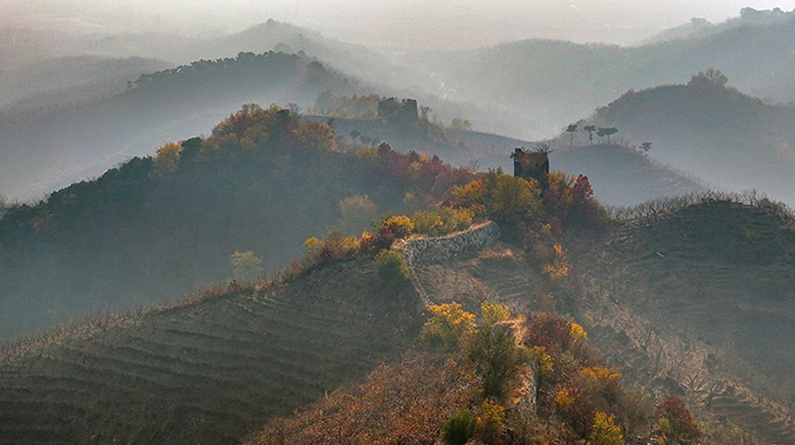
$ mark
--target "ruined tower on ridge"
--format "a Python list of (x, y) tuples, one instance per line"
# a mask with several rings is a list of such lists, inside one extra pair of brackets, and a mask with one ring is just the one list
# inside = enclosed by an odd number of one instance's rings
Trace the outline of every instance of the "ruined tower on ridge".
[(402, 125), (409, 125), (418, 123), (418, 108), (416, 99), (409, 99), (399, 100), (395, 98), (389, 98), (378, 103), (378, 118), (390, 121)]
[(510, 156), (514, 162), (514, 176), (526, 179), (539, 179), (545, 174), (549, 174), (549, 161), (548, 157), (549, 151), (542, 149), (530, 152), (522, 148), (515, 148), (515, 150)]

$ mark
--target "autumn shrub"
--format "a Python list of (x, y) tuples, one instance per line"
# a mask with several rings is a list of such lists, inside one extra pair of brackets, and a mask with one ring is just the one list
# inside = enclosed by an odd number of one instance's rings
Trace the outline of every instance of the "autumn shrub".
[(555, 355), (561, 354), (572, 344), (572, 323), (558, 315), (547, 313), (530, 314), (527, 318), (526, 327), (527, 331), (526, 336), (528, 345), (544, 347), (549, 352)]
[(377, 254), (374, 260), (374, 267), (379, 278), (386, 284), (390, 286), (396, 286), (408, 280), (409, 276), (409, 271), (404, 256), (398, 252), (390, 250), (384, 250)]
[(390, 248), (392, 244), (395, 240), (407, 237), (414, 231), (414, 226), (410, 218), (402, 215), (394, 216), (389, 212), (379, 221), (372, 221), (377, 231), (375, 234), (373, 242), (375, 246), (376, 250), (386, 249)]
[(398, 239), (407, 237), (414, 232), (414, 225), (409, 217), (402, 215), (394, 216), (387, 219), (382, 225), (382, 229), (391, 233)]
[(525, 368), (531, 357), (528, 351), (516, 343), (512, 326), (508, 324), (479, 325), (466, 336), (465, 348), (469, 359), (474, 365), (483, 383), (484, 397), (492, 397), (499, 400), (506, 396), (509, 383), (515, 379), (521, 370)]
[(580, 370), (578, 376), (581, 386), (589, 397), (596, 401), (603, 401), (609, 404), (613, 403), (617, 400), (619, 389), (619, 381), (621, 374), (613, 370), (600, 366), (595, 366), (591, 367), (586, 367)]
[(686, 406), (684, 399), (673, 395), (668, 395), (664, 401), (657, 407), (658, 413), (658, 429), (663, 435), (667, 444), (680, 444), (687, 445), (696, 443), (701, 436), (699, 425)]
[(158, 172), (162, 174), (172, 173), (176, 171), (179, 164), (181, 152), (183, 151), (183, 146), (180, 144), (171, 142), (164, 145), (157, 150), (154, 160), (154, 165)]
[(429, 319), (425, 324), (421, 332), (421, 340), (432, 348), (451, 350), (457, 346), (462, 336), (474, 327), (475, 315), (463, 310), (460, 304), (454, 302), (448, 304), (432, 305), (427, 308), (431, 315)]
[(483, 319), (483, 326), (489, 326), (508, 320), (511, 316), (511, 312), (507, 305), (496, 303), (491, 303), (485, 300), (481, 305), (481, 311)]
[(474, 215), (483, 215), (509, 227), (515, 226), (524, 220), (537, 217), (541, 206), (541, 190), (537, 181), (533, 180), (529, 181), (524, 179), (504, 174), (501, 169), (491, 170), (481, 178), (465, 186), (454, 189), (453, 194), (455, 199), (453, 205), (458, 208), (466, 208), (472, 211)]
[(440, 207), (439, 209), (430, 211), (417, 211), (411, 217), (415, 233), (432, 236), (440, 236), (467, 229), (472, 224), (473, 212), (468, 209), (455, 209), (448, 207)]
[(442, 428), (441, 440), (446, 445), (464, 445), (468, 440), (474, 436), (477, 423), (477, 418), (471, 414), (469, 410), (462, 410), (452, 415), (444, 424)]
[(552, 246), (552, 255), (551, 262), (543, 266), (543, 272), (548, 276), (550, 280), (556, 280), (568, 276), (570, 270), (570, 266), (567, 261), (565, 251), (559, 243)]
[(477, 420), (477, 427), (476, 429), (478, 438), (487, 445), (495, 445), (501, 442), (501, 437), (503, 433), (505, 422), (505, 409), (500, 405), (491, 399), (486, 399), (481, 406)]
[(619, 426), (615, 424), (615, 416), (600, 411), (595, 414), (591, 432), (589, 436), (590, 442), (593, 445), (622, 445), (625, 443)]
[(334, 131), (332, 127), (326, 123), (315, 121), (309, 121), (305, 122), (301, 122), (296, 128), (292, 130), (292, 134), (301, 146), (310, 149), (326, 151), (333, 151), (337, 150), (337, 144), (335, 140)]

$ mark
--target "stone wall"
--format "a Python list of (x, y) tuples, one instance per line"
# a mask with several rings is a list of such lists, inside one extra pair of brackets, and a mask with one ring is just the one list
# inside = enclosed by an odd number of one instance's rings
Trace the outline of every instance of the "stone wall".
[(435, 303), (422, 285), (416, 274), (414, 267), (416, 265), (440, 263), (456, 258), (460, 258), (478, 251), (499, 238), (500, 232), (499, 226), (494, 222), (490, 221), (479, 225), (474, 226), (467, 230), (442, 237), (424, 238), (416, 238), (397, 241), (391, 248), (404, 254), (408, 266), (411, 283), (421, 298), (421, 306), (418, 310), (422, 311), (428, 306)]
[(419, 264), (432, 264), (445, 262), (457, 258), (463, 257), (479, 250), (498, 239), (500, 235), (499, 227), (494, 221), (489, 221), (466, 230), (442, 237), (424, 238), (417, 238), (402, 240), (395, 244), (394, 249), (402, 252), (410, 265)]

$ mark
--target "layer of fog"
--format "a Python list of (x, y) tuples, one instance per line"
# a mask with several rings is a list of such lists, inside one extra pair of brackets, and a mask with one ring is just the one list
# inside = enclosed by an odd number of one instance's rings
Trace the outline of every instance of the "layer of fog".
[(717, 23), (736, 15), (741, 8), (771, 9), (777, 7), (787, 10), (795, 7), (795, 1), (745, 0), (698, 1), (686, 0), (663, 2), (648, 0), (604, 0), (596, 1), (574, 0), (563, 2), (549, 0), (489, 2), (483, 0), (429, 1), (350, 0), (280, 1), (230, 0), (221, 3), (207, 0), (116, 0), (112, 2), (97, 0), (5, 0), (0, 6), (0, 26), (47, 28), (76, 32), (124, 33), (145, 32), (175, 33), (184, 36), (211, 36), (240, 31), (270, 18), (321, 31), (328, 37), (369, 45), (418, 48), (474, 48), (527, 38), (548, 38), (582, 42), (605, 42), (625, 45), (639, 42), (667, 28), (678, 26), (696, 16)]

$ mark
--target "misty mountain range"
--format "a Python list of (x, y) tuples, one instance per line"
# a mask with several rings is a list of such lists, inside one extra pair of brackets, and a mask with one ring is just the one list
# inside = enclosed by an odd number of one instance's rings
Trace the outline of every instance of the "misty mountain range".
[[(6, 28), (0, 31), (0, 60), (9, 68), (0, 75), (0, 96), (5, 102), (0, 137), (3, 178), (0, 191), (9, 197), (26, 199), (39, 196), (79, 178), (100, 174), (104, 169), (131, 156), (149, 154), (165, 140), (178, 140), (207, 131), (213, 123), (249, 101), (264, 104), (293, 102), (305, 108), (312, 106), (318, 94), (331, 85), (296, 86), (278, 93), (268, 79), (251, 77), (247, 88), (222, 77), (205, 79), (202, 94), (217, 94), (215, 99), (203, 101), (186, 89), (167, 98), (155, 95), (141, 102), (135, 83), (139, 76), (170, 66), (195, 66), (248, 52), (260, 54), (270, 50), (300, 54), (306, 61), (317, 60), (341, 79), (346, 86), (333, 91), (338, 94), (378, 93), (385, 96), (414, 97), (432, 110), (431, 117), (441, 123), (456, 117), (468, 119), (476, 129), (532, 142), (557, 136), (566, 125), (576, 121), (599, 119), (594, 110), (613, 101), (628, 90), (687, 83), (691, 76), (710, 67), (718, 68), (738, 91), (764, 100), (766, 107), (783, 110), (775, 113), (785, 127), (788, 106), (775, 105), (795, 101), (795, 89), (788, 80), (795, 69), (795, 60), (788, 51), (795, 43), (795, 20), (790, 12), (745, 9), (739, 17), (716, 25), (698, 19), (678, 30), (667, 31), (643, 46), (627, 47), (546, 40), (527, 40), (468, 51), (398, 51), (339, 42), (312, 31), (272, 20), (235, 34), (201, 38), (151, 33), (68, 35), (54, 31), (37, 31)], [(665, 135), (637, 130), (652, 123), (634, 121), (631, 128), (622, 128), (618, 122), (620, 140), (630, 147), (648, 139), (656, 145), (649, 155), (708, 183), (728, 188), (757, 187), (782, 199), (787, 197), (764, 182), (746, 181), (713, 177), (709, 169), (697, 168), (671, 148)], [(131, 124), (156, 115), (149, 126), (137, 128), (127, 135), (105, 119), (118, 120), (119, 128), (129, 129)], [(749, 144), (728, 138), (722, 142), (723, 149), (742, 152)], [(694, 152), (684, 140), (676, 142), (677, 151)], [(775, 133), (778, 148), (787, 144), (788, 135)], [(53, 69), (61, 73), (57, 85), (47, 81)], [(480, 158), (484, 166), (499, 165)], [(109, 108), (117, 107), (117, 112), (98, 111)], [(719, 110), (703, 109), (708, 114)]]

